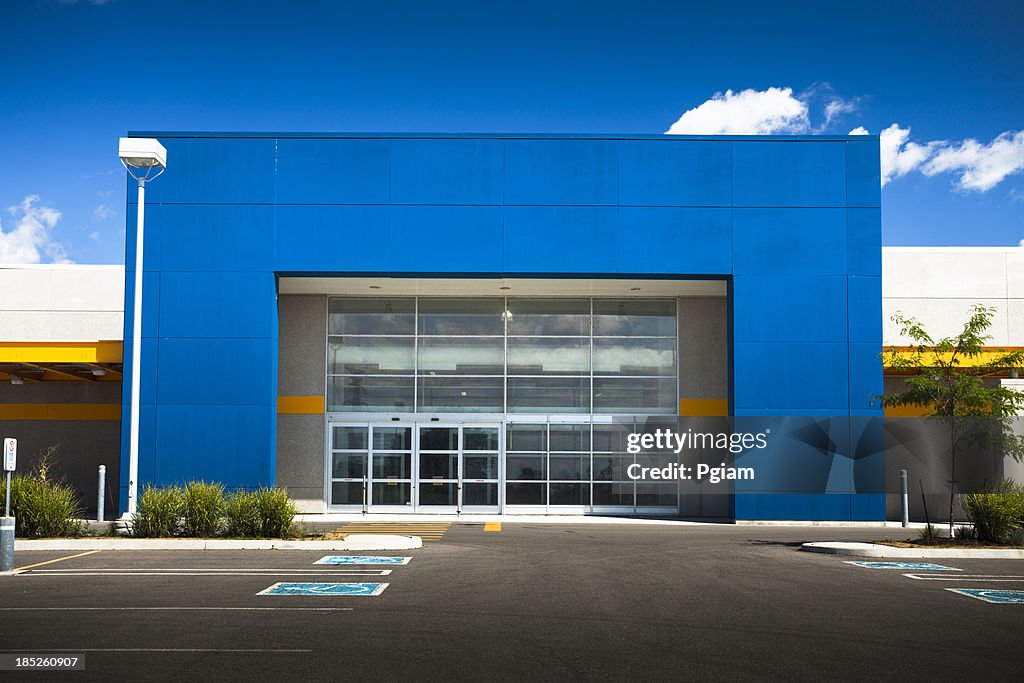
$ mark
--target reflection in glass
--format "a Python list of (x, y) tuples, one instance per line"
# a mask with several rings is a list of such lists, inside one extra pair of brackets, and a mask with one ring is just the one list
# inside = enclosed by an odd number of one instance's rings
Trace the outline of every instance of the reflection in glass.
[(545, 464), (546, 458), (544, 454), (525, 455), (517, 454), (508, 454), (506, 457), (506, 480), (540, 480), (545, 479)]
[(625, 423), (597, 424), (593, 425), (593, 434), (594, 450), (608, 452), (618, 451), (625, 452), (627, 448), (627, 435), (635, 430), (632, 422)]
[(331, 298), (329, 302), (329, 334), (412, 335), (415, 330), (415, 301), (411, 298), (403, 298), (393, 299), (381, 297), (356, 299), (346, 298)]
[(367, 450), (367, 438), (368, 428), (365, 426), (335, 426), (333, 432), (333, 449)]
[(502, 377), (419, 377), (419, 404), (421, 412), (502, 412), (503, 381)]
[(455, 479), (457, 476), (458, 464), (458, 453), (445, 454), (421, 453), (419, 457), (419, 475), (420, 479)]
[(667, 414), (675, 414), (678, 409), (675, 378), (616, 378), (594, 377), (594, 412), (599, 413), (632, 413), (645, 412)]
[(363, 505), (363, 484), (360, 482), (333, 482), (331, 488), (331, 505)]
[(655, 336), (672, 337), (676, 335), (676, 300), (610, 299), (595, 299), (593, 303), (594, 316), (593, 321), (595, 336)]
[(634, 463), (633, 455), (599, 455), (595, 454), (593, 458), (594, 481), (625, 481), (629, 480), (627, 471), (629, 466)]
[(435, 482), (431, 483), (420, 483), (419, 490), (419, 505), (438, 505), (455, 506), (457, 503), (457, 491), (456, 484), (452, 483), (442, 483)]
[(458, 429), (454, 427), (422, 427), (420, 430), (420, 450), (448, 451), (456, 451), (459, 447)]
[(546, 505), (546, 485), (542, 483), (538, 484), (530, 483), (510, 482), (506, 484), (506, 505)]
[(573, 375), (590, 374), (590, 338), (548, 338), (508, 337), (508, 373), (526, 375)]
[(551, 483), (549, 486), (549, 505), (589, 505), (589, 484), (577, 483)]
[(412, 374), (414, 370), (413, 337), (341, 337), (329, 337), (328, 346), (328, 374)]
[(498, 483), (468, 483), (463, 485), (463, 506), (498, 506)]
[(590, 480), (590, 454), (581, 454), (579, 455), (551, 455), (549, 459), (549, 480)]
[(590, 377), (508, 377), (508, 412), (541, 413), (550, 412), (581, 413), (590, 411)]
[(589, 301), (585, 299), (509, 299), (507, 306), (509, 314), (508, 335), (558, 336), (589, 336)]
[(420, 337), (419, 344), (418, 373), (422, 375), (502, 375), (504, 362), (504, 340), (500, 338), (478, 337)]
[(332, 454), (332, 478), (363, 478), (366, 473), (366, 454), (352, 453), (338, 453), (336, 452)]
[(472, 455), (466, 454), (464, 457), (464, 466), (463, 479), (498, 479), (498, 457), (496, 454), (492, 455)]
[(508, 424), (506, 435), (507, 440), (506, 449), (513, 451), (547, 451), (547, 426), (543, 424)]
[(504, 308), (504, 300), (500, 298), (459, 299), (443, 298), (437, 299), (421, 298), (419, 302), (419, 335), (493, 335), (500, 336), (504, 334), (504, 323), (502, 315)]
[(594, 338), (593, 374), (636, 376), (667, 376), (672, 377), (676, 376), (675, 355), (675, 339), (639, 338)]
[(550, 451), (590, 451), (590, 425), (550, 424)]
[(345, 411), (347, 410), (411, 412), (413, 408), (413, 378), (395, 377), (355, 376), (353, 377), (332, 377), (328, 383), (328, 411)]
[(375, 482), (372, 487), (372, 499), (371, 503), (374, 505), (411, 505), (411, 484), (407, 483), (393, 482)]
[(499, 448), (499, 430), (495, 427), (467, 427), (463, 428), (464, 450), (471, 451), (497, 451)]
[(411, 479), (411, 454), (403, 454), (375, 453), (373, 457), (373, 477), (376, 479)]
[(374, 450), (385, 450), (398, 451), (411, 449), (411, 427), (387, 427), (375, 426), (373, 433), (373, 446)]

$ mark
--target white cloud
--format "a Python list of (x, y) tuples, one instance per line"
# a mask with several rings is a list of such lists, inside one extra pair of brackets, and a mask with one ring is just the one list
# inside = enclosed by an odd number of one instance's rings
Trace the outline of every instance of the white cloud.
[(748, 89), (737, 92), (730, 90), (715, 95), (697, 107), (688, 110), (667, 130), (665, 134), (692, 134), (703, 135), (726, 134), (753, 134), (797, 133), (806, 132), (810, 127), (807, 104), (794, 96), (792, 88), (770, 87), (763, 91)]
[(858, 107), (858, 102), (856, 99), (852, 100), (845, 100), (838, 97), (834, 97), (826, 103), (824, 111), (825, 117), (824, 127), (830, 126), (836, 119), (844, 115), (857, 111)]
[(930, 176), (945, 172), (952, 172), (958, 174), (957, 184), (963, 190), (984, 192), (992, 188), (1008, 176), (1024, 170), (1024, 131), (1005, 131), (988, 144), (983, 144), (973, 139), (968, 139), (958, 144), (943, 144), (921, 169), (925, 175)]
[(92, 232), (88, 235), (89, 239), (90, 239), (94, 241), (98, 241), (100, 237), (100, 233), (97, 231), (93, 231), (95, 232)]
[(62, 216), (61, 212), (53, 208), (37, 205), (39, 195), (29, 195), (24, 198), (20, 204), (8, 208), (8, 212), (13, 218), (14, 228), (5, 231), (0, 223), (0, 263), (40, 263), (45, 255), (51, 263), (70, 263), (64, 246), (52, 240), (50, 233), (55, 227)]
[(94, 216), (96, 220), (103, 221), (112, 216), (115, 215), (114, 209), (102, 203), (94, 209)]
[[(1006, 131), (987, 144), (983, 144), (971, 138), (958, 143), (945, 141), (931, 141), (921, 144), (909, 140), (910, 128), (901, 128), (897, 122), (880, 132), (881, 182), (883, 186), (892, 180), (916, 170), (929, 177), (948, 172), (957, 174), (956, 186), (961, 190), (983, 192), (990, 190), (1008, 176), (1024, 170), (1024, 131)], [(865, 127), (858, 127), (850, 131), (850, 135), (869, 134)]]

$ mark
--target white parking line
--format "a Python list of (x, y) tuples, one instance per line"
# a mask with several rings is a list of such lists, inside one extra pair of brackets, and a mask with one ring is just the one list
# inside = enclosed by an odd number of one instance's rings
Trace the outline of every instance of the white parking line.
[(19, 572), (19, 576), (63, 576), (68, 577), (91, 576), (186, 576), (226, 577), (231, 576), (388, 576), (393, 570), (291, 570), (273, 570), (269, 569), (249, 570), (238, 570), (224, 569), (208, 570), (198, 569), (194, 570), (158, 569), (81, 569), (77, 570), (31, 570)]
[[(84, 652), (119, 652), (124, 653), (135, 652), (158, 653), (249, 653), (286, 654), (309, 653), (314, 651), (310, 649), (231, 649), (209, 648), (55, 648), (46, 648), (45, 652), (69, 652), (73, 653)], [(19, 650), (0, 650), (5, 653), (16, 652), (24, 652), (24, 648)]]
[(325, 612), (337, 612), (352, 611), (353, 607), (0, 607), (0, 611), (30, 611), (34, 612), (47, 611), (132, 611), (159, 610), (202, 611), (208, 610), (237, 611), (252, 611), (256, 612), (267, 611)]
[(917, 580), (940, 581), (950, 581), (959, 582), (963, 581), (984, 582), (1024, 582), (1024, 576), (1020, 575), (937, 575), (915, 574), (911, 573), (902, 575), (906, 577)]

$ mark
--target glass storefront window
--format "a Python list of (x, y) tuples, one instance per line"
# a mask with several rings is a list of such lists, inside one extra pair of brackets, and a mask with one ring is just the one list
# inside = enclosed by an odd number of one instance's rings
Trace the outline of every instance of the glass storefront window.
[(590, 336), (590, 304), (588, 299), (509, 299), (507, 305), (508, 335), (545, 336)]
[(533, 413), (584, 413), (590, 411), (590, 377), (558, 377), (552, 378), (542, 377), (509, 377), (507, 388), (508, 412)]
[(550, 338), (508, 337), (508, 373), (518, 375), (575, 375), (590, 374), (590, 338)]
[(328, 339), (328, 375), (393, 375), (414, 374), (413, 337), (339, 336), (333, 336)]
[(650, 376), (663, 376), (674, 377), (676, 373), (675, 350), (675, 339), (647, 338), (595, 338), (593, 352), (593, 370), (595, 375)]
[(504, 300), (499, 298), (462, 299), (446, 298), (436, 299), (420, 298), (419, 303), (419, 335), (487, 335), (500, 336), (504, 335)]
[(420, 377), (418, 403), (421, 411), (435, 412), (502, 412), (503, 379), (499, 377)]
[(418, 373), (422, 375), (502, 375), (504, 371), (504, 342), (502, 338), (482, 337), (419, 337)]
[(330, 298), (327, 346), (328, 412), (392, 412), (655, 415), (676, 415), (678, 381), (676, 300), (670, 299), (433, 298)]
[(672, 337), (676, 336), (676, 304), (674, 300), (615, 299), (593, 299), (593, 327), (595, 336), (639, 336)]
[(594, 377), (594, 413), (649, 413), (676, 414), (678, 408), (676, 402), (676, 378), (614, 378)]
[(328, 328), (330, 334), (381, 335), (412, 335), (415, 329), (415, 300), (411, 298), (390, 299), (382, 298), (332, 298), (329, 302)]
[(385, 411), (404, 412), (412, 412), (414, 405), (414, 378), (366, 376), (340, 376), (330, 378), (328, 385), (328, 411), (340, 411), (353, 410), (375, 412)]

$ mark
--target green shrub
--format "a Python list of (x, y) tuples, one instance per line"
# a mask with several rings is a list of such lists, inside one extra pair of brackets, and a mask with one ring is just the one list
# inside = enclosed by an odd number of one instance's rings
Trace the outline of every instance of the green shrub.
[(156, 487), (147, 485), (139, 498), (137, 511), (133, 517), (133, 535), (139, 537), (165, 537), (172, 536), (178, 533), (181, 526), (181, 520), (184, 510), (185, 498), (183, 489), (178, 486)]
[(207, 483), (203, 481), (192, 481), (185, 485), (183, 492), (183, 531), (186, 536), (212, 537), (220, 531), (225, 510), (225, 494), (223, 485), (216, 483)]
[(294, 521), (297, 508), (284, 489), (262, 487), (255, 491), (236, 491), (228, 496), (225, 508), (227, 522), (226, 535), (234, 537), (253, 537), (276, 538), (294, 536), (297, 530)]
[(1024, 487), (1010, 479), (1004, 479), (992, 484), (986, 484), (977, 491), (962, 496), (962, 505), (973, 523), (980, 541), (1000, 544), (1009, 542), (1017, 529), (1024, 527)]
[(225, 504), (226, 528), (226, 535), (233, 537), (243, 537), (248, 538), (260, 536), (261, 532), (260, 514), (257, 502), (257, 493), (245, 491), (235, 491), (227, 496)]
[(262, 536), (272, 538), (281, 538), (293, 535), (293, 526), (294, 518), (298, 511), (296, 506), (285, 489), (261, 487), (255, 494), (259, 513)]
[(16, 536), (30, 538), (79, 536), (82, 532), (81, 518), (85, 515), (73, 489), (65, 484), (42, 478), (37, 471), (36, 475), (20, 476), (13, 476), (11, 484), (11, 513), (16, 519)]

